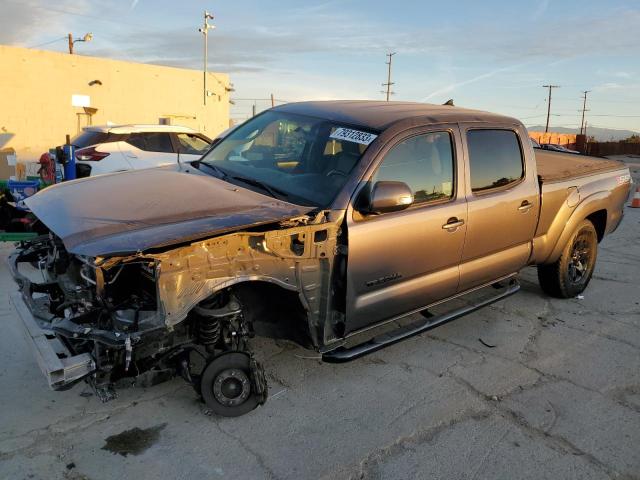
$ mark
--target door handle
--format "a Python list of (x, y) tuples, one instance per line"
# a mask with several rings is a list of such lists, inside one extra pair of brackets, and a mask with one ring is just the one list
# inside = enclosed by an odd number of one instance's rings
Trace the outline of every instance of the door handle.
[(529, 211), (533, 206), (533, 204), (526, 200), (524, 200), (518, 208), (518, 209), (521, 213), (525, 213)]
[(460, 220), (455, 217), (451, 217), (453, 218), (449, 218), (446, 224), (442, 225), (442, 229), (446, 230), (450, 232), (453, 232), (463, 225), (465, 224), (464, 220)]

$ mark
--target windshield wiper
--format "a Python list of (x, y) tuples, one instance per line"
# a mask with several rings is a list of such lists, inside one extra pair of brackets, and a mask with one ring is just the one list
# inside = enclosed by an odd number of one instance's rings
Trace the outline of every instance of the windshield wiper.
[(229, 178), (237, 180), (245, 183), (251, 185), (255, 186), (263, 190), (273, 197), (277, 199), (281, 199), (282, 197), (287, 198), (289, 194), (277, 188), (271, 186), (265, 183), (260, 181), (253, 178), (240, 176), (229, 176)]
[(224, 180), (229, 176), (227, 172), (216, 166), (208, 163), (198, 160), (192, 163), (195, 167), (199, 169), (199, 167), (203, 165), (207, 167), (217, 173), (219, 178), (223, 180)]

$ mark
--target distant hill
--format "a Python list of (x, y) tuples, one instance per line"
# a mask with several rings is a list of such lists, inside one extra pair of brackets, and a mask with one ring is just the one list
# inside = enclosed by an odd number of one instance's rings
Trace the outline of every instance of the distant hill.
[[(594, 137), (596, 141), (616, 141), (625, 139), (633, 135), (639, 135), (639, 133), (634, 131), (603, 128), (591, 127), (587, 127), (587, 134)], [(580, 133), (578, 128), (552, 127), (551, 125), (550, 131), (558, 133), (567, 133), (576, 134)], [(534, 131), (544, 132), (545, 126), (535, 125), (537, 126), (527, 126), (527, 130)]]

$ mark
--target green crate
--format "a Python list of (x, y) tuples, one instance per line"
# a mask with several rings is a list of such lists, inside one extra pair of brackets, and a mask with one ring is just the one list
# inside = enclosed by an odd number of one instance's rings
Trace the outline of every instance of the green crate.
[(34, 232), (8, 232), (0, 231), (0, 242), (17, 242), (34, 238), (38, 236), (38, 234)]

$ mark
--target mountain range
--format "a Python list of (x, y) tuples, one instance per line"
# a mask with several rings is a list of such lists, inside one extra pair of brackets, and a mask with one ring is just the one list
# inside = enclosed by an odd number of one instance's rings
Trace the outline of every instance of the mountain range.
[[(596, 141), (602, 142), (609, 141), (616, 141), (628, 138), (632, 135), (640, 135), (640, 133), (635, 131), (593, 127), (587, 127), (587, 135), (594, 137)], [(553, 127), (551, 126), (549, 130), (552, 132), (560, 133), (579, 134), (579, 128)], [(544, 126), (537, 125), (535, 126), (527, 126), (528, 131), (544, 132), (545, 128)]]

